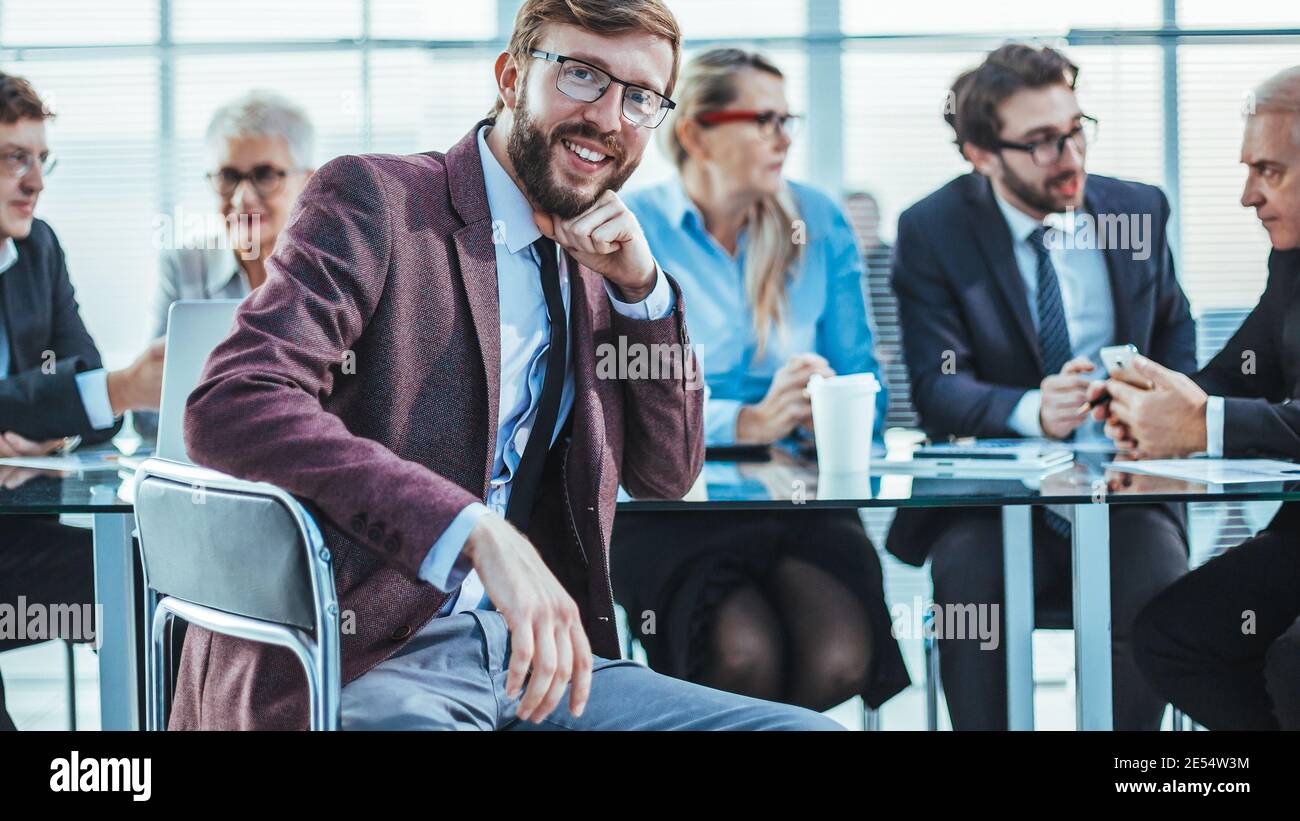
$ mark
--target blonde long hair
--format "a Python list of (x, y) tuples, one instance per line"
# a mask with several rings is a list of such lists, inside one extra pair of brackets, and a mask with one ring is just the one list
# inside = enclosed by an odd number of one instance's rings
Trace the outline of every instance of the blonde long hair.
[[(787, 284), (801, 253), (801, 247), (794, 240), (795, 223), (799, 218), (798, 206), (787, 184), (777, 194), (764, 196), (755, 204), (747, 220), (749, 236), (744, 275), (747, 295), (752, 312), (758, 355), (762, 355), (772, 330), (783, 334)], [(784, 75), (770, 60), (758, 53), (735, 48), (721, 48), (705, 52), (691, 60), (683, 70), (676, 99), (678, 105), (673, 122), (662, 131), (665, 149), (680, 173), (690, 158), (680, 137), (679, 128), (702, 113), (723, 109), (738, 97), (737, 78), (744, 69), (762, 71), (784, 79)]]

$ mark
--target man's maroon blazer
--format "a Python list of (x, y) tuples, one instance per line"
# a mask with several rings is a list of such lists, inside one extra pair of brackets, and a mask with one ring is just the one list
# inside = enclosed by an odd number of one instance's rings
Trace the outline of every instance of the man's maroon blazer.
[[(447, 597), (417, 577), (418, 568), (437, 538), (466, 504), (484, 499), (493, 461), (499, 393), (500, 333), (494, 237), (476, 138), (478, 126), (446, 154), (345, 156), (328, 162), (310, 180), (268, 263), (269, 277), (240, 307), (233, 332), (212, 354), (185, 411), (187, 449), (198, 463), (238, 477), (273, 483), (304, 499), (318, 512), (331, 553), (343, 616), (342, 677), (346, 684), (394, 653), (438, 611)], [(681, 498), (703, 465), (702, 392), (666, 367), (652, 372), (664, 378), (598, 379), (598, 346), (641, 343), (671, 360), (670, 346), (688, 346), (682, 293), (673, 282), (677, 308), (667, 319), (638, 321), (613, 312), (599, 275), (570, 261), (572, 365), (577, 389), (568, 432), (554, 446), (527, 535), (578, 605), (595, 654), (619, 657), (607, 557), (618, 484), (636, 497)], [(307, 728), (307, 679), (291, 652), (188, 627), (170, 728)]]

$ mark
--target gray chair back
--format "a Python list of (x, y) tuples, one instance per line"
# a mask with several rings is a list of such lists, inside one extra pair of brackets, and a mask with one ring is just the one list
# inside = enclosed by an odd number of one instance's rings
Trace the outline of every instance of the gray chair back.
[(147, 599), (149, 729), (161, 729), (171, 691), (169, 647), (165, 634), (173, 616), (226, 635), (287, 647), (297, 655), (308, 676), (312, 728), (333, 729), (338, 727), (339, 655), (339, 612), (329, 552), (311, 515), (292, 495), (272, 485), (240, 480), (201, 467), (154, 458), (144, 462), (135, 475), (134, 504)]

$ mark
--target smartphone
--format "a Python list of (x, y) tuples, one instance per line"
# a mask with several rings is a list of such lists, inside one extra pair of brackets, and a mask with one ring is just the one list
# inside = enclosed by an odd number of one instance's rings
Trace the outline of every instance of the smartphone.
[(1132, 344), (1103, 347), (1100, 352), (1100, 357), (1110, 376), (1117, 377), (1119, 372), (1129, 367), (1133, 359), (1139, 352), (1138, 348)]

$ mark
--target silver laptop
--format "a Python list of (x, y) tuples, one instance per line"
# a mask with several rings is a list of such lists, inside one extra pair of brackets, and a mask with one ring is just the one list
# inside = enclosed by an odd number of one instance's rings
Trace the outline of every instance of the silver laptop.
[(166, 338), (156, 455), (167, 460), (190, 463), (184, 441), (183, 418), (188, 397), (198, 384), (203, 368), (210, 353), (231, 331), (236, 310), (242, 300), (187, 300), (176, 302), (170, 307)]

